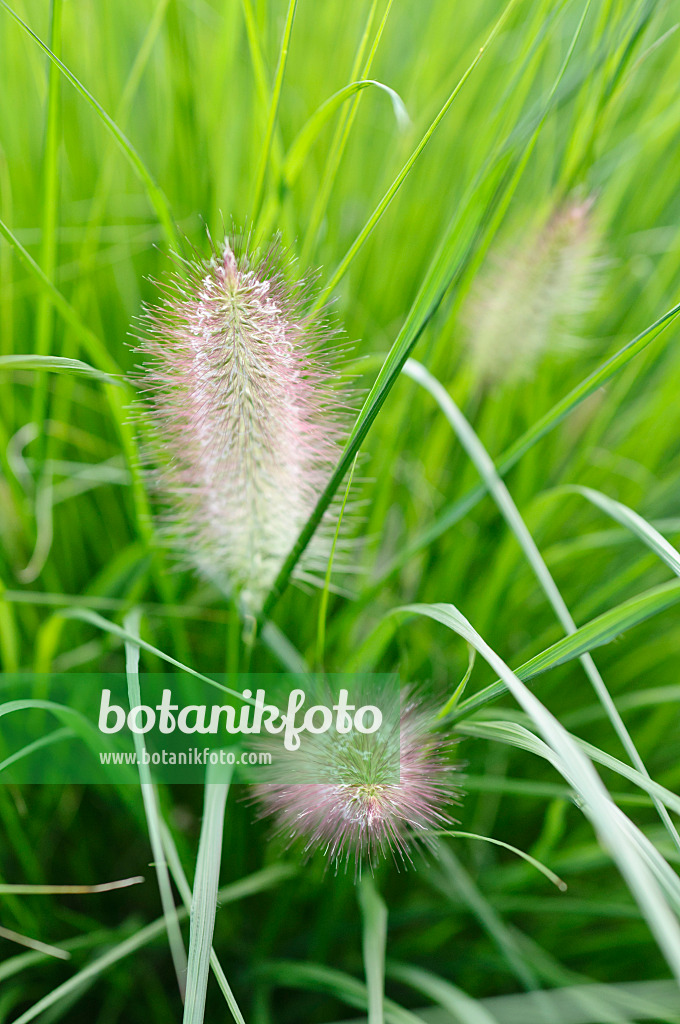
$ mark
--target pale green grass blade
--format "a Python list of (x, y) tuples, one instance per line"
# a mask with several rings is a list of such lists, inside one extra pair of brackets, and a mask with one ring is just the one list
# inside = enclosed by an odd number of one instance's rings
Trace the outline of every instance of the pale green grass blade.
[[(523, 725), (511, 721), (495, 722), (474, 721), (463, 722), (457, 729), (464, 734), (507, 744), (543, 758), (564, 774), (551, 747)], [(635, 846), (639, 854), (666, 894), (677, 915), (680, 915), (680, 880), (648, 837), (630, 821), (616, 805), (612, 803), (613, 809), (612, 815), (619, 829)], [(628, 778), (670, 809), (677, 812), (680, 805), (680, 798), (641, 773), (597, 748), (576, 737), (571, 737), (572, 741), (595, 762)]]
[(608, 847), (643, 914), (676, 980), (680, 983), (680, 927), (653, 875), (632, 843), (629, 835), (621, 826), (619, 809), (615, 806), (590, 761), (562, 726), (479, 635), (454, 605), (413, 605), (403, 607), (402, 612), (424, 615), (448, 627), (474, 646), (491, 667), (501, 677), (520, 706), (532, 719), (553, 752), (553, 764), (573, 787), (582, 801), (582, 809), (601, 839)]
[[(140, 784), (150, 841), (171, 954), (180, 993), (184, 1000), (187, 971), (187, 959), (173, 895), (168, 869), (163, 850), (160, 807), (148, 764), (143, 763), (146, 746), (143, 734), (132, 733), (137, 757)], [(126, 670), (129, 702), (131, 708), (142, 704), (139, 676), (140, 647), (131, 641), (125, 641)], [(139, 635), (141, 614), (136, 610), (127, 615), (124, 621), (125, 628), (134, 636)]]
[(567, 884), (547, 866), (526, 852), (506, 842), (487, 836), (474, 833), (456, 830), (444, 830), (437, 832), (438, 835), (473, 839), (486, 842), (508, 850), (521, 858), (534, 867), (554, 884), (561, 891), (567, 891)]
[(43, 942), (16, 932), (16, 931), (0, 926), (0, 938), (15, 943), (57, 959), (68, 960), (71, 954), (67, 951), (58, 947)]
[(0, 371), (13, 371), (32, 370), (72, 374), (88, 377), (104, 383), (119, 387), (124, 386), (121, 377), (116, 378), (105, 372), (78, 359), (58, 356), (43, 355), (37, 354), (23, 354), (0, 356)]
[[(498, 473), (494, 463), (469, 423), (446, 390), (428, 370), (414, 359), (406, 361), (403, 371), (427, 390), (438, 404), (483, 480), (509, 527), (512, 531), (565, 632), (572, 635), (577, 631), (577, 626), (544, 560), (507, 487)], [(637, 770), (648, 775), (646, 767), (610, 695), (605, 683), (590, 654), (579, 654), (579, 660), (620, 741)], [(680, 853), (680, 837), (664, 806), (657, 802), (657, 812), (676, 847)]]
[(409, 123), (407, 111), (398, 93), (387, 85), (375, 80), (360, 80), (349, 84), (334, 94), (319, 107), (300, 131), (290, 147), (284, 161), (282, 170), (284, 179), (289, 187), (293, 186), (311, 149), (327, 122), (346, 101), (362, 90), (372, 86), (385, 92), (390, 97), (398, 125), (402, 128)]
[[(83, 323), (75, 309), (48, 278), (7, 226), (0, 219), (0, 232), (14, 248), (22, 261), (49, 295), (54, 307), (79, 337), (84, 349), (98, 370), (111, 376), (120, 375), (120, 367), (110, 355), (106, 347), (93, 331)], [(151, 511), (140, 470), (141, 461), (134, 432), (130, 424), (127, 403), (131, 397), (127, 386), (124, 382), (120, 389), (106, 389), (105, 396), (110, 408), (112, 417), (119, 433), (127, 461), (133, 476), (133, 496), (139, 529), (149, 546), (153, 551), (153, 532)], [(158, 583), (163, 594), (167, 589), (162, 580)]]
[(271, 619), (263, 624), (260, 636), (262, 641), (276, 657), (286, 671), (304, 675), (309, 672), (309, 667), (303, 656), (276, 624)]
[[(171, 834), (164, 822), (161, 822), (163, 838), (163, 843), (170, 869), (185, 907), (190, 911), (192, 898), (191, 889), (183, 869), (178, 852)], [(237, 1024), (245, 1024), (243, 1016), (215, 951), (211, 947), (210, 958), (210, 966), (234, 1018)], [(294, 869), (286, 865), (274, 865), (264, 871), (270, 873), (271, 878), (277, 881), (282, 880), (294, 874)]]
[[(289, 580), (292, 571), (314, 533), (340, 484), (391, 390), (405, 362), (442, 299), (455, 273), (455, 232), (452, 228), (445, 238), (432, 262), (404, 324), (387, 357), (374, 383), (348, 439), (339, 462), (316, 507), (283, 565), (275, 582), (263, 605), (262, 618), (267, 618)], [(414, 161), (471, 74), (513, 7), (516, 0), (510, 0), (487, 40), (455, 88), (425, 137), (412, 156)], [(356, 251), (354, 246), (316, 304), (319, 308), (325, 302)], [(582, 17), (567, 56), (568, 60), (583, 22)], [(408, 161), (403, 170), (404, 178), (413, 164)], [(382, 203), (376, 212), (376, 223), (383, 210)], [(403, 180), (400, 175), (395, 183), (399, 187)], [(560, 71), (560, 78), (564, 72), (565, 62)]]
[(112, 882), (89, 885), (14, 885), (0, 884), (0, 894), (31, 895), (67, 894), (82, 894), (101, 893), (113, 891), (143, 883), (145, 879), (140, 875), (135, 877), (119, 880)]
[[(503, 742), (545, 758), (551, 760), (550, 748), (523, 725), (509, 720), (498, 721), (474, 718), (456, 724), (455, 729), (463, 734)], [(676, 813), (680, 813), (680, 796), (679, 796), (620, 760), (579, 738), (574, 736), (573, 740), (587, 753), (590, 759), (629, 780), (647, 793), (656, 795), (668, 808)]]
[(207, 772), (205, 791), (204, 812), (191, 905), (191, 922), (185, 1005), (183, 1020), (184, 1024), (203, 1024), (217, 903), (226, 803), (230, 783), (222, 780), (232, 772), (227, 766), (219, 766), (215, 773), (210, 766)]
[(252, 221), (255, 225), (259, 215), (264, 194), (265, 180), (270, 158), (270, 154), (287, 60), (289, 46), (297, 4), (297, 0), (289, 0), (279, 56), (272, 92), (264, 139), (260, 153), (260, 157), (255, 180)]
[[(628, 629), (673, 606), (680, 600), (680, 582), (674, 580), (638, 595), (597, 617), (531, 659), (517, 669), (516, 673), (521, 680), (528, 680), (555, 666), (570, 661), (584, 653), (611, 642)], [(507, 691), (507, 687), (502, 680), (490, 685), (462, 702), (452, 713), (453, 720), (471, 713)]]
[(362, 946), (368, 998), (368, 1024), (384, 1024), (385, 953), (387, 932), (387, 909), (370, 876), (363, 876), (358, 887), (358, 897), (362, 918)]
[(110, 375), (120, 375), (120, 368), (111, 356), (100, 338), (88, 327), (84, 324), (76, 311), (64, 296), (47, 276), (4, 222), (0, 221), (0, 232), (14, 249), (21, 260), (48, 294), (53, 305), (65, 321), (74, 330), (92, 361), (98, 369)]
[(653, 525), (629, 507), (592, 488), (574, 485), (560, 490), (580, 494), (637, 536), (666, 563), (675, 574), (680, 576), (680, 554)]
[[(24, 747), (10, 755), (0, 762), (0, 775), (7, 768), (35, 752), (53, 744), (74, 738), (75, 734), (69, 727), (58, 729), (24, 746)], [(0, 893), (2, 893), (3, 886), (0, 884)]]
[(116, 123), (80, 81), (9, 5), (5, 0), (0, 0), (0, 4), (23, 29), (39, 46), (67, 79), (95, 111), (115, 139), (143, 184), (150, 202), (156, 213), (165, 233), (167, 241), (171, 246), (179, 248), (181, 243), (167, 199), (136, 150)]
[(128, 630), (123, 628), (99, 615), (95, 612), (84, 608), (68, 608), (60, 610), (59, 614), (65, 618), (74, 618), (87, 622), (104, 631), (112, 634), (125, 641), (135, 643), (141, 648), (158, 657), (182, 671), (187, 673), (221, 691), (244, 701), (242, 693), (225, 686), (184, 664), (148, 642), (136, 636)]

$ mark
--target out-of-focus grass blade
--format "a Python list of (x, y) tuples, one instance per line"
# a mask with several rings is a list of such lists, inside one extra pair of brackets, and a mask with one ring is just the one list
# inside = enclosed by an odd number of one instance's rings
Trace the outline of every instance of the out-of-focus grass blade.
[(9, 5), (5, 0), (0, 0), (0, 4), (23, 29), (40, 47), (68, 80), (91, 106), (116, 140), (140, 179), (164, 229), (168, 242), (171, 246), (180, 247), (180, 238), (167, 199), (147, 168), (141, 157), (110, 115), (104, 109), (80, 81)]
[[(103, 735), (91, 721), (75, 709), (59, 703), (47, 700), (28, 698), (8, 701), (0, 705), (0, 719), (8, 714), (30, 710), (40, 710), (49, 712), (66, 728), (79, 738), (93, 754), (96, 762), (100, 762), (99, 753), (106, 744), (106, 739)], [(130, 782), (134, 780), (134, 773), (129, 773)], [(127, 776), (127, 769), (123, 766), (116, 766), (122, 769)]]
[[(321, 965), (287, 960), (283, 961), (276, 960), (264, 963), (258, 970), (264, 977), (283, 987), (305, 989), (329, 993), (347, 1005), (366, 1011), (368, 1004), (368, 998), (366, 985), (342, 971)], [(422, 1019), (391, 1000), (386, 999), (384, 1005), (386, 1024), (423, 1024)]]
[(78, 359), (73, 358), (34, 354), (0, 356), (0, 370), (10, 371), (29, 370), (38, 370), (79, 375), (89, 377), (105, 383), (121, 387), (123, 382), (102, 371)]
[(191, 905), (191, 921), (186, 993), (183, 1024), (203, 1024), (216, 912), (226, 801), (229, 789), (230, 767), (220, 765), (216, 768), (210, 764), (207, 771), (205, 791), (204, 812)]
[[(673, 580), (644, 592), (613, 608), (580, 627), (572, 634), (560, 640), (516, 669), (517, 677), (526, 681), (560, 664), (570, 661), (584, 653), (609, 643), (628, 629), (680, 602), (680, 581)], [(467, 715), (507, 692), (507, 687), (504, 682), (500, 681), (490, 685), (462, 702), (451, 714), (452, 721)], [(432, 609), (446, 605), (430, 605)]]
[[(60, 93), (61, 79), (56, 66), (53, 62), (49, 67), (47, 107), (43, 156), (43, 185), (40, 256), (40, 264), (50, 280), (54, 280), (57, 254), (57, 232), (59, 197), (59, 179), (58, 175), (60, 136)], [(36, 339), (35, 344), (38, 354), (48, 355), (51, 346), (53, 309), (44, 291), (39, 297), (36, 321)], [(47, 408), (48, 399), (47, 382), (41, 378), (33, 391), (31, 417), (41, 430)], [(61, 50), (62, 0), (55, 0), (51, 3), (50, 34), (50, 47), (57, 55)]]
[(329, 119), (350, 98), (363, 89), (373, 86), (387, 93), (391, 100), (396, 120), (401, 129), (410, 121), (403, 101), (395, 90), (377, 80), (360, 80), (349, 84), (338, 91), (321, 105), (302, 128), (290, 147), (283, 164), (283, 176), (288, 187), (294, 184), (311, 148)]
[(498, 1024), (497, 1019), (477, 1001), (450, 982), (426, 970), (406, 964), (389, 962), (386, 970), (390, 977), (401, 983), (413, 988), (429, 998), (445, 1010), (453, 1014), (455, 1020), (461, 1024)]
[(281, 92), (287, 59), (290, 40), (298, 0), (289, 0), (279, 56), (272, 93), (263, 144), (261, 149), (254, 190), (253, 210), (252, 221), (256, 223), (260, 210), (264, 193), (265, 180), (267, 171)]
[(327, 302), (335, 288), (346, 272), (356, 255), (363, 246), (404, 182), (442, 120), (507, 19), (517, 0), (510, 0), (494, 25), (485, 42), (480, 48), (420, 141), (380, 201), (364, 226), (357, 236), (325, 287), (316, 304), (320, 308)]
[[(150, 769), (144, 758), (146, 747), (143, 734), (134, 732), (133, 736), (138, 766), (140, 785), (149, 835), (171, 954), (180, 993), (184, 999), (187, 968), (187, 959), (173, 895), (168, 869), (163, 850), (160, 809), (157, 794), (152, 782)], [(125, 641), (127, 683), (130, 707), (136, 707), (142, 704), (139, 676), (139, 665), (140, 649), (137, 643)], [(127, 615), (124, 621), (125, 628), (134, 636), (139, 634), (141, 613), (137, 609)]]
[(612, 518), (626, 527), (637, 536), (666, 563), (676, 575), (680, 576), (680, 553), (661, 535), (657, 529), (641, 516), (627, 506), (594, 489), (582, 486), (569, 486), (558, 490), (566, 492), (578, 493), (598, 507)]
[(590, 761), (567, 731), (530, 691), (520, 679), (482, 638), (455, 606), (449, 604), (421, 605), (404, 606), (396, 611), (406, 614), (422, 615), (446, 626), (474, 646), (491, 667), (501, 678), (520, 706), (534, 722), (552, 753), (551, 762), (572, 786), (582, 802), (582, 810), (618, 865), (676, 979), (680, 984), (680, 925), (649, 867), (622, 821), (629, 822), (613, 802)]
[[(303, 266), (309, 265), (312, 252), (330, 197), (361, 98), (361, 94), (357, 93), (344, 116), (340, 117), (337, 127), (327, 153), (326, 162), (318, 190), (315, 195), (304, 240), (301, 249), (301, 262)], [(387, 0), (384, 12), (365, 62), (364, 57), (377, 7), (377, 0), (372, 0), (364, 30), (349, 78), (350, 82), (359, 79), (367, 79), (369, 74), (392, 7), (393, 0)]]
[(363, 876), (358, 888), (358, 898), (361, 910), (363, 926), (362, 935), (362, 946), (368, 995), (368, 1024), (384, 1024), (384, 997), (385, 955), (387, 928), (387, 909), (375, 886), (372, 876)]
[(120, 374), (120, 368), (110, 355), (106, 347), (101, 340), (81, 319), (77, 312), (39, 266), (5, 223), (0, 220), (0, 232), (14, 249), (21, 260), (51, 297), (51, 301), (61, 316), (77, 334), (86, 352), (99, 369), (105, 373), (112, 375)]
[[(455, 233), (450, 230), (446, 234), (432, 262), (404, 324), (381, 368), (351, 432), (339, 461), (313, 512), (284, 563), (263, 605), (261, 618), (267, 618), (289, 580), (294, 568), (318, 526), (400, 373), (403, 366), (446, 292), (455, 273)], [(496, 35), (515, 4), (516, 0), (510, 0), (484, 44), (456, 86), (427, 132), (332, 277), (316, 305), (322, 306), (400, 187), (423, 148), (481, 59), (484, 52)]]

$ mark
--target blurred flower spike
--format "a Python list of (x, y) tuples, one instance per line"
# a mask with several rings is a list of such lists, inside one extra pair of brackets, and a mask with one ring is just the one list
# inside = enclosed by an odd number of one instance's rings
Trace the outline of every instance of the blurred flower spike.
[[(161, 284), (161, 302), (145, 309), (139, 339), (144, 361), (137, 378), (141, 393), (140, 418), (152, 471), (152, 486), (163, 508), (159, 531), (184, 562), (192, 565), (238, 602), (244, 613), (256, 615), (284, 560), (314, 508), (338, 458), (347, 402), (334, 367), (336, 333), (324, 313), (309, 313), (310, 280), (289, 281), (289, 265), (276, 239), (264, 254), (251, 252), (246, 242), (226, 242), (207, 259), (177, 260), (178, 269)], [(330, 525), (322, 523), (297, 571), (298, 578), (311, 579), (325, 571), (330, 545)]]
[(548, 354), (565, 355), (582, 345), (588, 315), (593, 309), (603, 285), (605, 261), (600, 254), (600, 244), (592, 213), (593, 199), (567, 201), (556, 209), (541, 227), (531, 230), (501, 254), (491, 258), (487, 270), (481, 273), (464, 315), (469, 358), (475, 378), (484, 386), (532, 379), (541, 358)]

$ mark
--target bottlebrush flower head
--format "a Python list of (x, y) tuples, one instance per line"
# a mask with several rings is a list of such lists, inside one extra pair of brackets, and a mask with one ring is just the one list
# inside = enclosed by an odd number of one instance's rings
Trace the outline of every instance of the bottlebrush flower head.
[[(274, 833), (290, 845), (301, 840), (305, 856), (320, 851), (337, 867), (353, 858), (357, 874), (365, 861), (371, 869), (380, 859), (390, 856), (399, 865), (411, 864), (414, 845), (435, 850), (438, 831), (452, 826), (447, 809), (459, 797), (454, 774), (458, 766), (450, 761), (451, 739), (434, 732), (435, 714), (433, 707), (407, 690), (403, 690), (391, 730), (386, 733), (337, 735), (334, 730), (306, 739), (297, 774), (285, 758), (273, 758), (274, 770), (286, 781), (256, 784), (253, 791), (260, 807), (259, 816), (274, 818)], [(296, 777), (319, 779), (315, 782), (295, 781)]]
[(598, 253), (599, 245), (592, 213), (593, 200), (579, 201), (570, 200), (556, 209), (542, 227), (530, 231), (513, 247), (500, 256), (491, 259), (488, 271), (481, 275), (465, 315), (469, 357), (475, 377), (485, 385), (531, 379), (538, 362), (546, 352), (565, 353), (580, 345), (584, 319), (595, 303), (602, 285), (604, 261)]
[[(246, 613), (256, 613), (324, 487), (337, 460), (347, 400), (339, 389), (330, 344), (338, 334), (323, 315), (309, 313), (309, 280), (289, 281), (285, 257), (276, 240), (264, 254), (250, 252), (246, 243), (226, 243), (206, 259), (180, 260), (180, 269), (165, 281), (161, 303), (145, 308), (139, 350), (145, 356), (139, 379), (143, 400), (141, 417), (148, 443), (154, 488), (163, 506), (162, 533), (175, 550), (239, 602)], [(323, 523), (297, 572), (304, 577), (325, 571), (329, 545)]]

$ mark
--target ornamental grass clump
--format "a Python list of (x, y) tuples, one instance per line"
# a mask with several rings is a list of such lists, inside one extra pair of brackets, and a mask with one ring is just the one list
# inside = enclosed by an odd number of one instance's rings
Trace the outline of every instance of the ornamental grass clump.
[(465, 317), (469, 359), (475, 378), (484, 386), (515, 383), (533, 378), (539, 361), (547, 354), (564, 355), (582, 345), (587, 315), (592, 311), (602, 286), (604, 262), (592, 212), (592, 200), (579, 201), (571, 200), (557, 207), (541, 227), (528, 231), (514, 246), (491, 258), (487, 271), (482, 273), (468, 305)]
[[(371, 870), (379, 860), (390, 857), (399, 867), (411, 863), (415, 846), (435, 851), (439, 834), (453, 824), (448, 809), (460, 796), (455, 776), (457, 766), (451, 760), (452, 739), (435, 731), (436, 711), (416, 694), (403, 690), (387, 728), (367, 736), (353, 732), (345, 737), (332, 730), (307, 739), (296, 763), (277, 757), (272, 762), (283, 781), (259, 784), (254, 788), (260, 817), (274, 819), (274, 834), (288, 845), (301, 843), (305, 857), (320, 851), (336, 868), (353, 860), (357, 875), (365, 863)], [(312, 778), (315, 782), (299, 781)]]
[[(141, 417), (152, 467), (152, 485), (162, 507), (160, 532), (185, 563), (191, 564), (238, 602), (244, 614), (256, 615), (285, 558), (313, 510), (338, 458), (348, 396), (339, 386), (334, 364), (336, 332), (323, 312), (310, 311), (310, 280), (289, 280), (289, 265), (277, 240), (262, 254), (250, 251), (248, 245), (226, 242), (207, 259), (178, 260), (178, 269), (162, 286), (162, 301), (144, 310), (139, 351), (145, 356), (139, 379), (143, 400)], [(309, 579), (325, 572), (330, 545), (328, 525), (323, 521), (297, 570), (298, 578)]]

